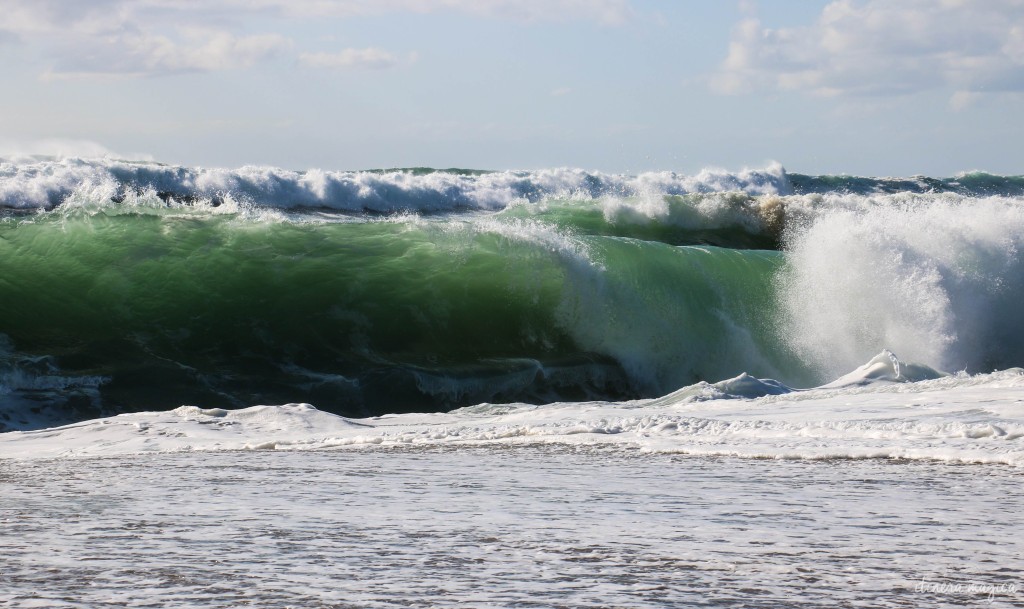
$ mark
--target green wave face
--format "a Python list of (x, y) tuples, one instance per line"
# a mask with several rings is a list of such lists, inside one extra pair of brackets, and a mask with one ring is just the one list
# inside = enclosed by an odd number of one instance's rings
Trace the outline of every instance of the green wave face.
[(188, 403), (226, 406), (305, 401), (347, 415), (443, 409), (486, 401), (528, 401), (655, 396), (699, 379), (717, 380), (743, 371), (786, 379), (803, 373), (779, 345), (773, 328), (772, 277), (781, 263), (780, 253), (676, 246), (664, 242), (620, 236), (604, 218), (588, 230), (589, 212), (558, 211), (539, 217), (514, 213), (424, 219), (416, 217), (371, 221), (340, 217), (269, 217), (186, 208), (162, 211), (107, 207), (97, 210), (71, 210), (0, 221), (0, 332), (25, 357), (49, 356), (64, 376), (106, 379), (97, 388), (104, 409), (161, 409)]

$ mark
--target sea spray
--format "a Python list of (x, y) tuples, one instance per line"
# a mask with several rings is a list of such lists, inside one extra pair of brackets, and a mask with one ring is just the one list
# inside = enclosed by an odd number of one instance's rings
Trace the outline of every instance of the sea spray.
[(949, 370), (988, 371), (1024, 363), (1024, 319), (1019, 308), (1024, 299), (1024, 262), (1019, 254), (1024, 241), (1024, 201), (1001, 197), (969, 199), (958, 197), (889, 196), (861, 201), (857, 207), (824, 201), (812, 221), (789, 232), (785, 265), (777, 283), (786, 340), (803, 359), (820, 369), (822, 381), (852, 368), (883, 345), (912, 360), (924, 362)]

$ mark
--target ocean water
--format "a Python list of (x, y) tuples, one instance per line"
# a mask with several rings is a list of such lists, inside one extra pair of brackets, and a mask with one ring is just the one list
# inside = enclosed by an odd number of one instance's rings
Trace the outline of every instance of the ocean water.
[(254, 607), (258, 608), (503, 607), (661, 608), (666, 607), (1009, 607), (1022, 605), (1019, 577), (1024, 564), (1019, 533), (1024, 505), (1019, 475), (1004, 466), (990, 466), (981, 477), (974, 467), (873, 461), (807, 462), (688, 457), (536, 445), (530, 448), (465, 448), (233, 453), (169, 454), (78, 460), (38, 460), (0, 465), (4, 513), (0, 521), (0, 603), (7, 607)]
[(0, 554), (0, 598), (11, 607), (116, 606), (677, 606), (1024, 606), (1019, 483), (1024, 462), (1024, 177), (969, 173), (953, 177), (880, 178), (802, 175), (776, 166), (738, 172), (608, 174), (572, 169), (501, 171), (427, 168), (300, 172), (268, 167), (209, 169), (113, 160), (28, 157), (0, 161)]
[(185, 404), (231, 408), (302, 401), (344, 416), (447, 410), (483, 403), (621, 400), (657, 397), (702, 381), (714, 383), (744, 373), (806, 388), (832, 381), (887, 349), (904, 359), (951, 372), (991, 372), (1024, 364), (1024, 321), (1017, 311), (1024, 294), (1024, 263), (1018, 253), (1024, 237), (1024, 178), (974, 173), (948, 179), (877, 179), (789, 174), (779, 166), (736, 173), (610, 175), (566, 169), (520, 172), (413, 169), (351, 172), (295, 171), (257, 167), (217, 170), (104, 160), (26, 159), (0, 162), (0, 385), (5, 429), (24, 429), (34, 424), (18, 413), (36, 411), (53, 423), (131, 411), (171, 409)]

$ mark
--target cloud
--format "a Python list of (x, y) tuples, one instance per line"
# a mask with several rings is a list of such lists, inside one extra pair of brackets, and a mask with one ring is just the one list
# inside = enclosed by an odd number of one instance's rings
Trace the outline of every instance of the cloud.
[(592, 21), (607, 25), (619, 25), (629, 20), (632, 15), (632, 9), (628, 1), (624, 0), (443, 0), (436, 3), (448, 9), (464, 11), (488, 17), (517, 19), (523, 21), (568, 21), (579, 20)]
[[(410, 13), (461, 12), (489, 18), (508, 19), (530, 22), (537, 21), (594, 21), (608, 25), (616, 25), (627, 21), (633, 13), (629, 0), (372, 0), (220, 0), (213, 3), (236, 10), (271, 12), (296, 17), (346, 17), (392, 13)], [(189, 0), (163, 0), (164, 4), (191, 6)], [(154, 3), (161, 0), (146, 0)]]
[(200, 3), (192, 0), (29, 0), (4, 0), (4, 17), (0, 24), (0, 31), (28, 34), (72, 30), (97, 33), (116, 31), (128, 24), (139, 25), (156, 19), (175, 24), (197, 25), (213, 19), (233, 21), (256, 16), (303, 18), (340, 18), (397, 13), (425, 14), (443, 12), (460, 12), (482, 17), (523, 21), (592, 21), (612, 25), (626, 22), (634, 14), (629, 0), (209, 0)]
[(351, 69), (355, 68), (368, 69), (386, 69), (396, 66), (400, 61), (399, 57), (392, 53), (376, 48), (355, 49), (351, 48), (335, 53), (304, 53), (299, 56), (300, 63), (308, 67), (334, 69)]
[[(0, 42), (16, 41), (38, 47), (52, 63), (42, 76), (47, 79), (147, 77), (195, 72), (208, 72), (247, 68), (295, 48), (293, 42), (278, 33), (238, 35), (244, 24), (255, 21), (272, 27), (282, 19), (335, 19), (380, 14), (457, 12), (481, 17), (529, 22), (546, 21), (590, 21), (608, 25), (623, 23), (633, 13), (628, 0), (210, 0), (201, 3), (190, 0), (3, 0), (3, 18), (0, 22)], [(402, 58), (376, 48), (343, 50), (337, 53), (300, 53), (299, 62), (316, 67), (381, 69), (400, 64)]]
[(762, 90), (790, 90), (822, 95), (899, 95), (944, 88), (958, 93), (950, 105), (960, 108), (981, 93), (1024, 91), (1024, 0), (987, 0), (981, 3), (962, 0), (838, 0), (826, 5), (815, 23), (806, 27), (770, 29), (752, 15), (735, 26), (726, 58), (710, 82), (712, 89), (725, 95)]
[(205, 24), (218, 21), (199, 11), (183, 15), (173, 0), (93, 0), (89, 2), (66, 0), (6, 0), (4, 20), (0, 22), (0, 36), (15, 37), (23, 43), (42, 47), (43, 54), (53, 61), (43, 75), (44, 79), (150, 76), (247, 68), (292, 47), (291, 41), (277, 33), (240, 36)]
[(124, 26), (129, 8), (124, 0), (97, 0), (93, 2), (76, 2), (72, 0), (6, 0), (3, 7), (4, 17), (0, 24), (0, 32), (21, 37), (23, 41), (32, 41), (33, 37), (64, 33), (71, 35), (82, 34), (98, 34), (115, 32)]
[(276, 34), (237, 37), (222, 31), (186, 29), (178, 41), (162, 35), (135, 33), (105, 39), (96, 43), (84, 53), (75, 54), (68, 52), (60, 54), (54, 66), (44, 76), (48, 78), (79, 78), (97, 76), (150, 76), (247, 68), (292, 47), (291, 41)]

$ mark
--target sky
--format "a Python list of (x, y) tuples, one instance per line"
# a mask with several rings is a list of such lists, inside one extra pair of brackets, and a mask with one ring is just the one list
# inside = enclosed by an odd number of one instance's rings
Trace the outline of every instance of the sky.
[(1024, 175), (1024, 0), (744, 0), (739, 2), (684, 0), (17, 0), (0, 0), (0, 154), (104, 155), (200, 166), (272, 165), (296, 170), (427, 166), (502, 169), (569, 167), (630, 173), (652, 170), (694, 172), (704, 167), (757, 168), (777, 161), (794, 173), (949, 176), (969, 169)]

